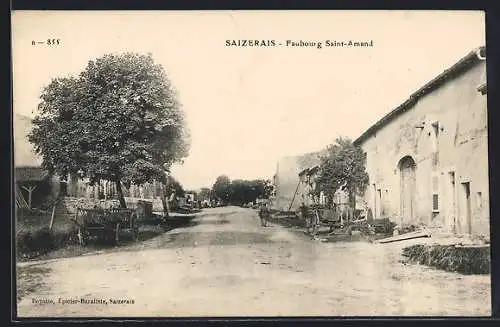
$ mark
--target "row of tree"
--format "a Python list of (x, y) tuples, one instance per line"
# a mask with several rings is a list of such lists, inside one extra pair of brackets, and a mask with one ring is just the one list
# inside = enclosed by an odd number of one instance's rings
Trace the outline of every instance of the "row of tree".
[[(350, 138), (340, 137), (335, 140), (335, 143), (328, 146), (322, 156), (320, 156), (320, 163), (317, 171), (312, 178), (311, 182), (314, 187), (311, 192), (311, 196), (318, 197), (321, 193), (326, 196), (328, 205), (333, 205), (334, 196), (339, 191), (346, 192), (349, 196), (350, 204), (354, 209), (355, 203), (356, 195), (362, 195), (365, 191), (369, 183), (369, 179), (366, 169), (366, 155), (360, 147), (354, 145)], [(240, 205), (247, 203), (254, 202), (258, 199), (267, 199), (274, 193), (274, 187), (270, 181), (261, 179), (255, 180), (245, 180), (239, 179), (231, 181), (228, 176), (222, 175), (217, 178), (212, 189), (204, 188), (200, 193), (200, 199), (217, 199), (221, 201), (225, 204)]]
[(221, 175), (216, 180), (212, 188), (211, 193), (213, 197), (219, 200), (224, 204), (241, 205), (254, 202), (258, 199), (268, 199), (272, 194), (274, 190), (272, 183), (268, 180), (261, 179), (251, 180), (236, 179), (232, 181), (226, 175)]

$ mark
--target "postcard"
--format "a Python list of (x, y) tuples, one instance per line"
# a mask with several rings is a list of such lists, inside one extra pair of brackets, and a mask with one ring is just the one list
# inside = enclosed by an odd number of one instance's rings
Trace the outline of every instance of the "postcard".
[(17, 317), (58, 318), (232, 317), (491, 316), (490, 233), (485, 13), (478, 11), (12, 11), (12, 47)]

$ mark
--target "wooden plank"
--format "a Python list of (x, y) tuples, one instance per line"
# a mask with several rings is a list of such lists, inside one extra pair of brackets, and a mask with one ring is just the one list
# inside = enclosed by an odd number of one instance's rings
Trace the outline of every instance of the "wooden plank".
[(413, 232), (395, 236), (390, 237), (382, 239), (375, 241), (375, 243), (387, 243), (400, 241), (413, 239), (418, 238), (422, 238), (431, 237), (430, 232), (426, 231), (419, 231), (417, 232)]
[(24, 198), (20, 189), (18, 185), (16, 185), (15, 191), (16, 201), (17, 205), (18, 203), (18, 207), (23, 208), (29, 208), (28, 205), (28, 204)]
[(296, 188), (291, 202), (289, 206), (288, 211), (290, 211), (295, 199), (297, 192), (301, 182), (299, 178), (299, 181)]
[(52, 212), (51, 217), (49, 228), (49, 230), (52, 230), (55, 214), (56, 204), (54, 204)]

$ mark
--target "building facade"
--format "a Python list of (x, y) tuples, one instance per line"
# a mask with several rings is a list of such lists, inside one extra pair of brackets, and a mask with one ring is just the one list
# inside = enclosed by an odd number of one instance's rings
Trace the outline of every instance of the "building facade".
[(486, 81), (486, 61), (484, 47), (470, 53), (410, 96), (408, 100), (384, 117), (355, 140), (355, 144), (361, 147), (367, 155), (366, 165), (370, 180), (370, 184), (364, 198), (376, 218), (389, 218), (399, 225), (420, 224), (441, 229), (443, 232), (479, 235), (489, 238), (489, 192)]
[(277, 164), (276, 173), (273, 179), (275, 195), (270, 207), (276, 210), (283, 211), (298, 211), (301, 203), (309, 201), (309, 190), (307, 185), (298, 175), (306, 169), (314, 167), (320, 163), (320, 152), (314, 152), (298, 156), (290, 156), (280, 159)]

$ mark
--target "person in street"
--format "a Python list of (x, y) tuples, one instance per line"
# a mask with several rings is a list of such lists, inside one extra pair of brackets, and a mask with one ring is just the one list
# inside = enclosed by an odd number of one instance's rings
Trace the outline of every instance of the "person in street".
[(311, 224), (308, 213), (308, 208), (302, 200), (300, 207), (299, 206), (300, 212), (300, 216), (301, 220), (305, 221), (306, 226), (307, 230), (307, 233), (310, 233)]
[(259, 216), (261, 223), (262, 226), (265, 227), (267, 226), (267, 221), (269, 220), (270, 214), (269, 208), (268, 207), (266, 202), (262, 203), (260, 208), (259, 211)]
[(315, 208), (312, 213), (311, 222), (311, 237), (314, 239), (318, 238), (317, 237), (317, 232), (319, 228), (321, 223), (320, 218), (320, 216), (318, 208)]

